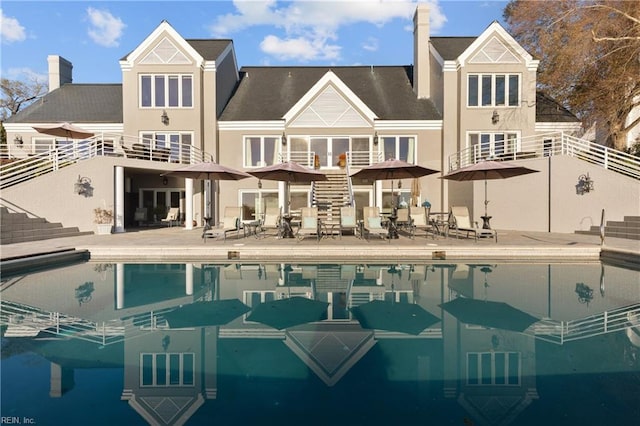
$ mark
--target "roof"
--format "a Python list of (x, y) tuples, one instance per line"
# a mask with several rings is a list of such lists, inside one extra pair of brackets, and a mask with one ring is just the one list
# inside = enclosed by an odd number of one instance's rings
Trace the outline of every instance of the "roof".
[(224, 51), (229, 45), (233, 43), (231, 39), (186, 39), (185, 41), (191, 45), (204, 59), (208, 61), (217, 60)]
[(46, 122), (57, 122), (66, 121), (76, 123), (123, 123), (123, 107), (122, 84), (66, 84), (52, 91), (15, 115), (8, 118), (5, 122), (12, 123), (29, 122), (33, 123)]
[(412, 66), (353, 66), (341, 67), (320, 66), (316, 67), (242, 67), (240, 81), (237, 89), (222, 113), (219, 121), (247, 121), (280, 120), (328, 71), (332, 71), (346, 86), (382, 120), (440, 120), (441, 116), (430, 99), (418, 99), (413, 90), (411, 77), (412, 73)]
[(572, 113), (559, 103), (544, 93), (538, 91), (536, 94), (536, 122), (580, 122), (580, 120)]
[(430, 40), (432, 45), (444, 60), (456, 60), (478, 37), (431, 37)]

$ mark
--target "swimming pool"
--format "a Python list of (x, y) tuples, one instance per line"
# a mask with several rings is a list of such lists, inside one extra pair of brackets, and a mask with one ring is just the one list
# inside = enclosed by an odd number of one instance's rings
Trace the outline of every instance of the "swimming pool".
[[(640, 272), (602, 263), (527, 263), (331, 264), (203, 264), (117, 264), (87, 262), (2, 279), (2, 422), (49, 424), (175, 424), (268, 425), (466, 424), (538, 425), (544, 422), (591, 425), (636, 423), (640, 413)], [(304, 307), (288, 310), (272, 302), (304, 298)], [(456, 311), (453, 301), (473, 302)], [(184, 314), (180, 310), (195, 307), (201, 311)], [(256, 314), (264, 306), (269, 308), (263, 317)], [(380, 309), (364, 312), (369, 305)]]

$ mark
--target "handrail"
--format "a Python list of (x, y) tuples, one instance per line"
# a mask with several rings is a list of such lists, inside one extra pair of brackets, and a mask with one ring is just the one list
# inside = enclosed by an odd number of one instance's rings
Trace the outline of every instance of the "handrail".
[[(353, 185), (350, 170), (349, 161), (345, 161), (345, 171), (347, 179), (347, 187), (349, 199), (349, 206), (351, 207), (355, 207), (355, 198), (353, 189)], [(347, 153), (347, 158), (349, 157), (349, 153)]]
[(502, 146), (501, 152), (497, 153), (489, 149), (487, 145), (474, 145), (449, 156), (449, 172), (484, 160), (514, 160), (547, 157), (559, 155), (571, 156), (626, 176), (640, 180), (640, 158), (611, 148), (560, 132), (555, 132), (526, 137), (506, 140)]
[(89, 139), (61, 142), (57, 147), (46, 144), (33, 145), (28, 153), (24, 157), (0, 166), (0, 189), (4, 189), (48, 173), (56, 171), (63, 167), (100, 156), (115, 156), (150, 161), (160, 161), (173, 163), (190, 164), (206, 161), (211, 161), (213, 157), (209, 154), (192, 145), (170, 143), (166, 141), (115, 134), (102, 133)]

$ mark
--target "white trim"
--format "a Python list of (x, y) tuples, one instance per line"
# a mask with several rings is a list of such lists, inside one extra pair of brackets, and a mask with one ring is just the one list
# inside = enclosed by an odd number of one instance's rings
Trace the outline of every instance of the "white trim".
[(429, 50), (430, 52), (441, 67), (444, 68), (445, 61), (433, 45), (430, 42), (429, 46)]
[[(83, 123), (71, 122), (85, 130), (96, 133), (105, 133), (122, 132), (124, 127), (123, 123)], [(38, 133), (33, 127), (37, 127), (50, 124), (53, 122), (35, 122), (31, 123), (4, 123), (5, 130), (8, 132), (29, 132)]]
[(446, 72), (457, 71), (459, 68), (460, 67), (457, 61), (447, 60), (448, 61), (444, 61), (443, 67), (443, 71)]
[(357, 109), (371, 121), (372, 121), (378, 118), (376, 114), (363, 102), (359, 99), (351, 89), (345, 84), (330, 70), (316, 82), (307, 92), (283, 117), (286, 122), (290, 121), (304, 109), (326, 86), (331, 84), (334, 85), (338, 92), (343, 95), (354, 104)]
[(395, 120), (391, 121), (376, 121), (374, 124), (374, 130), (395, 130), (399, 131), (406, 130), (442, 130), (443, 122), (442, 120)]
[(581, 122), (535, 122), (535, 131), (538, 132), (566, 131), (577, 131), (581, 130), (582, 126)]
[(218, 121), (218, 130), (229, 130), (227, 131), (240, 130), (255, 131), (259, 130), (270, 131), (277, 130), (281, 132), (285, 130), (285, 125), (284, 121)]

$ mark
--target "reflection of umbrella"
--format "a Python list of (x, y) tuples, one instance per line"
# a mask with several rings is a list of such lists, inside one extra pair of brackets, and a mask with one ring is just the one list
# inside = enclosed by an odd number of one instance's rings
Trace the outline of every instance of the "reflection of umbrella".
[(247, 320), (261, 323), (280, 330), (292, 327), (298, 325), (323, 320), (327, 318), (327, 311), (328, 303), (303, 297), (294, 296), (294, 297), (276, 300), (262, 303), (253, 309)]
[(539, 171), (520, 166), (503, 162), (491, 161), (482, 161), (453, 171), (443, 176), (444, 179), (459, 181), (485, 180), (485, 216), (487, 216), (487, 180), (492, 179), (503, 179), (533, 173)]
[(194, 179), (211, 180), (240, 180), (245, 178), (252, 177), (248, 173), (215, 163), (211, 162), (201, 162), (176, 169), (170, 172), (162, 174), (162, 176), (168, 175)]
[[(287, 183), (287, 194), (289, 194), (289, 187), (291, 183), (309, 184), (314, 181), (323, 181), (328, 179), (324, 173), (305, 167), (295, 162), (289, 161), (275, 164), (268, 166), (252, 170), (250, 174), (259, 179), (269, 180), (282, 181)], [(287, 213), (289, 209), (290, 198), (287, 202)]]
[(83, 139), (88, 138), (94, 136), (94, 133), (85, 130), (78, 127), (67, 122), (50, 125), (34, 126), (33, 128), (40, 133), (55, 136), (63, 137), (69, 139)]
[(425, 310), (419, 304), (377, 300), (375, 300), (350, 309), (364, 329), (375, 329), (393, 331), (416, 335), (420, 334), (426, 328), (440, 321), (440, 319)]
[(168, 322), (171, 328), (212, 326), (224, 325), (243, 314), (249, 311), (249, 307), (237, 299), (222, 300), (207, 302), (197, 302), (187, 305), (182, 306), (163, 315)]
[(401, 160), (391, 159), (379, 163), (375, 163), (360, 170), (351, 175), (352, 178), (371, 180), (392, 180), (391, 186), (393, 194), (393, 179), (417, 178), (439, 172), (434, 170), (414, 164), (408, 163)]
[(487, 301), (461, 297), (459, 297), (451, 301), (438, 305), (460, 321), (465, 323), (520, 332), (525, 330), (532, 324), (540, 320), (504, 302)]

